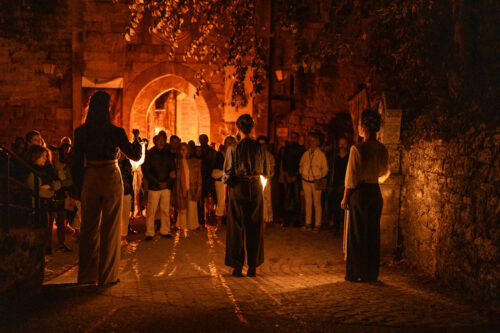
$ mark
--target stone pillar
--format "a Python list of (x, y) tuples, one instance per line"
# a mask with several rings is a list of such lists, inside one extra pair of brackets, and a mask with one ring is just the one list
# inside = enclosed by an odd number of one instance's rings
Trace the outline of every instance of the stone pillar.
[(381, 220), (381, 251), (383, 256), (388, 256), (396, 254), (398, 246), (398, 235), (400, 215), (400, 202), (402, 182), (401, 167), (401, 153), (400, 134), (402, 110), (399, 104), (397, 96), (393, 93), (383, 93), (379, 105), (379, 112), (382, 117), (382, 124), (380, 132), (378, 134), (378, 139), (388, 148), (391, 170), (391, 175), (387, 181), (380, 185), (382, 194), (384, 201), (384, 205)]

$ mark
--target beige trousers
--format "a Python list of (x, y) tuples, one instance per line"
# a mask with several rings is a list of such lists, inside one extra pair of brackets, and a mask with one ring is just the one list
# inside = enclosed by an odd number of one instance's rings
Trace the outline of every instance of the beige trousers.
[(130, 220), (131, 205), (132, 195), (130, 194), (126, 194), (128, 195), (123, 195), (122, 215), (121, 222), (121, 236), (123, 237), (127, 236), (128, 232), (128, 227)]
[(78, 283), (95, 283), (104, 284), (114, 282), (118, 279), (120, 256), (120, 235), (122, 211), (123, 188), (121, 174), (117, 163), (104, 166), (88, 166), (86, 170), (81, 194), (82, 220), (80, 238)]
[(150, 190), (148, 192), (147, 210), (146, 223), (146, 236), (155, 236), (155, 226), (154, 222), (157, 209), (159, 204), (160, 208), (161, 218), (161, 222), (160, 235), (166, 235), (170, 234), (171, 225), (170, 216), (170, 201), (171, 189), (165, 189), (156, 191)]
[(225, 184), (221, 181), (214, 181), (217, 198), (217, 205), (215, 215), (218, 216), (223, 216), (225, 215), (225, 211), (226, 191), (226, 184)]
[(263, 221), (269, 223), (269, 222), (273, 222), (273, 211), (272, 207), (271, 186), (271, 182), (269, 179), (264, 189), (263, 196)]
[(322, 216), (321, 195), (321, 190), (316, 190), (315, 184), (310, 182), (302, 181), (303, 191), (304, 191), (305, 207), (305, 222), (306, 226), (311, 226), (312, 220), (312, 209), (314, 205), (315, 223), (314, 227), (319, 228), (321, 225)]

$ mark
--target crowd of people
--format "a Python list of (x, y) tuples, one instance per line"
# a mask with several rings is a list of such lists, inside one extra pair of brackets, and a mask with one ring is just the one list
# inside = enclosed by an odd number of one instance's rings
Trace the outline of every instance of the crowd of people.
[[(350, 147), (348, 139), (343, 137), (336, 140), (336, 146), (323, 149), (323, 135), (313, 132), (308, 134), (306, 147), (299, 143), (299, 133), (291, 132), (287, 141), (274, 155), (267, 138), (263, 136), (251, 141), (244, 141), (251, 136), (249, 131), (239, 132), (236, 137), (229, 136), (216, 148), (205, 134), (200, 135), (198, 146), (194, 141), (184, 142), (174, 134), (168, 138), (166, 131), (160, 131), (151, 141), (141, 139), (139, 130), (133, 130), (133, 140), (129, 141), (124, 130), (109, 123), (109, 97), (95, 94), (91, 99), (86, 123), (75, 131), (75, 144), (67, 137), (63, 137), (58, 147), (46, 145), (40, 133), (34, 130), (15, 140), (11, 149), (38, 172), (18, 172), (16, 176), (34, 190), (37, 176), (41, 203), (42, 218), (50, 233), (46, 253), (52, 253), (52, 232), (54, 220), (57, 227), (59, 251), (71, 251), (64, 238), (68, 227), (81, 240), (79, 282), (98, 281), (105, 284), (117, 281), (116, 261), (119, 257), (119, 245), (127, 242), (127, 235), (138, 233), (130, 225), (130, 218), (144, 216), (146, 226), (145, 241), (151, 241), (157, 233), (164, 238), (172, 237), (172, 232), (179, 229), (186, 238), (194, 230), (205, 227), (219, 231), (227, 219), (244, 219), (234, 205), (253, 206), (248, 210), (249, 215), (259, 212), (258, 218), (267, 223), (277, 223), (284, 227), (299, 227), (303, 230), (317, 232), (323, 228), (339, 232), (343, 225), (350, 195), (357, 198), (367, 191), (373, 199), (374, 213), (380, 220), (381, 197), (374, 186), (358, 184), (376, 183), (377, 177), (387, 170), (387, 156), (379, 159), (370, 155), (374, 150), (383, 155), (385, 147), (374, 144)], [(229, 245), (225, 263), (235, 268), (234, 275), (241, 275), (241, 248), (233, 254)], [(252, 190), (257, 178), (246, 174), (258, 169), (268, 182), (263, 186), (262, 203), (258, 197), (252, 198), (257, 188)], [(377, 142), (373, 136), (380, 125), (380, 120), (371, 112), (362, 119), (375, 118), (364, 131), (370, 142)], [(238, 239), (242, 233), (234, 223), (227, 228), (227, 241), (241, 247), (244, 242)], [(244, 172), (235, 179), (251, 179), (248, 186), (229, 189), (231, 169), (233, 173)], [(355, 164), (369, 163), (374, 171), (366, 177), (353, 176)], [(252, 253), (252, 274), (264, 258), (258, 247), (249, 250), (247, 243), (247, 254)], [(264, 147), (264, 153), (258, 161), (251, 158), (235, 167), (233, 163), (244, 155), (259, 154), (259, 148)], [(251, 218), (246, 227), (246, 237), (263, 238), (260, 231), (251, 231)], [(352, 273), (356, 264), (348, 264), (349, 279), (360, 278), (360, 273)], [(363, 212), (356, 211), (354, 220), (361, 218)], [(367, 278), (373, 280), (373, 268)], [(243, 150), (236, 155), (236, 146)], [(357, 241), (350, 238), (351, 246)], [(82, 218), (86, 224), (81, 228)], [(113, 222), (104, 223), (107, 218)], [(361, 154), (366, 160), (360, 161)], [(376, 234), (378, 229), (369, 231)]]
[[(180, 229), (187, 238), (189, 231), (204, 227), (213, 227), (219, 231), (225, 220), (227, 186), (222, 182), (226, 150), (237, 142), (235, 137), (229, 136), (215, 149), (215, 143), (209, 145), (209, 137), (204, 134), (200, 135), (198, 146), (194, 141), (182, 142), (181, 138), (173, 135), (168, 139), (165, 131), (161, 131), (152, 139), (153, 144), (148, 147), (148, 140), (140, 138), (140, 131), (134, 130), (134, 141), (146, 143), (145, 155), (139, 163), (132, 163), (125, 153), (121, 152), (118, 161), (124, 189), (121, 236), (122, 242), (126, 242), (126, 237), (137, 233), (129, 223), (131, 218), (144, 216), (146, 221), (146, 240), (151, 240), (158, 230), (161, 236), (171, 237), (172, 230)], [(349, 155), (349, 146), (346, 138), (340, 138), (337, 149), (330, 149), (326, 152), (321, 149), (322, 137), (317, 133), (309, 133), (307, 148), (298, 143), (299, 135), (293, 131), (288, 140), (274, 155), (266, 136), (258, 137), (256, 141), (268, 148), (266, 152), (270, 167), (269, 179), (264, 191), (263, 221), (267, 223), (278, 223), (284, 227), (295, 226), (307, 230), (319, 231), (324, 220), (327, 228), (339, 231), (344, 219), (340, 204), (344, 191), (344, 181)], [(12, 150), (45, 176), (40, 178), (40, 194), (43, 209), (47, 211), (46, 223), (55, 221), (60, 249), (67, 251), (72, 250), (65, 244), (65, 231), (69, 230), (78, 237), (81, 223), (81, 202), (75, 191), (75, 185), (71, 174), (72, 142), (69, 137), (62, 137), (59, 147), (47, 146), (39, 131), (34, 130), (27, 133), (24, 138), (18, 136), (12, 145)], [(21, 177), (30, 187), (34, 189), (34, 174), (30, 173)], [(47, 251), (52, 252), (49, 245)]]

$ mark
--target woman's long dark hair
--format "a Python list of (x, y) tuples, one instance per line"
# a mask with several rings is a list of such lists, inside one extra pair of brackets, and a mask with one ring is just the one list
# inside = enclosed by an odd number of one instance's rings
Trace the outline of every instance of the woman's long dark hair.
[(101, 129), (106, 127), (111, 124), (110, 119), (110, 114), (109, 110), (110, 106), (110, 100), (111, 98), (109, 94), (103, 91), (98, 91), (92, 95), (89, 104), (89, 109), (86, 117), (85, 124), (88, 127), (92, 129)]

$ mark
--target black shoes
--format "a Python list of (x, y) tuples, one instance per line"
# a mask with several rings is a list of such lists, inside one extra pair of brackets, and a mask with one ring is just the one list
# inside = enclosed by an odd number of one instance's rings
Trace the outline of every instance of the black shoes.
[[(249, 267), (246, 276), (249, 277), (256, 277), (256, 267)], [(242, 268), (234, 268), (232, 274), (232, 276), (239, 277), (243, 277), (242, 272)]]
[(256, 267), (249, 267), (247, 273), (247, 277), (256, 277)]
[(243, 276), (242, 273), (242, 269), (240, 268), (235, 268), (232, 273), (232, 276), (238, 277), (242, 277)]
[(136, 230), (132, 229), (132, 228), (129, 224), (128, 229), (128, 235), (136, 235), (138, 232)]
[[(167, 238), (171, 238), (174, 237), (170, 234), (164, 234), (166, 235), (160, 234), (161, 237)], [(151, 241), (153, 238), (153, 236), (146, 236), (145, 239), (145, 241)]]

